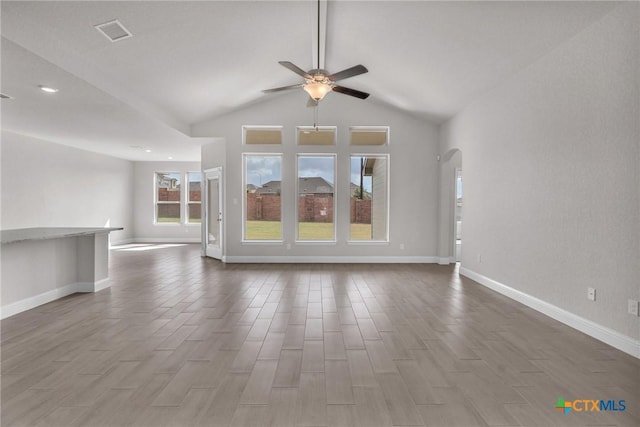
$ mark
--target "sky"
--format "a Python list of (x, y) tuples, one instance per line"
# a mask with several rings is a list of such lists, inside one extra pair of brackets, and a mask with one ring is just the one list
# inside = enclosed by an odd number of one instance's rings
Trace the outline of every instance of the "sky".
[(335, 166), (335, 156), (298, 156), (298, 177), (322, 177), (328, 182), (333, 185), (335, 180), (334, 176)]
[[(261, 186), (266, 183), (273, 180), (281, 181), (281, 156), (276, 156), (261, 155), (259, 156), (246, 156), (246, 174), (247, 184), (252, 184), (257, 186)], [(321, 177), (333, 185), (334, 183), (334, 169), (335, 156), (298, 156), (298, 169), (300, 177)], [(351, 182), (359, 186), (360, 157), (351, 157)], [(371, 192), (371, 181), (370, 177), (365, 177), (364, 184), (365, 191)]]
[(245, 157), (246, 164), (245, 167), (247, 184), (252, 184), (259, 187), (270, 181), (276, 180), (281, 181), (281, 156), (254, 156), (250, 155)]

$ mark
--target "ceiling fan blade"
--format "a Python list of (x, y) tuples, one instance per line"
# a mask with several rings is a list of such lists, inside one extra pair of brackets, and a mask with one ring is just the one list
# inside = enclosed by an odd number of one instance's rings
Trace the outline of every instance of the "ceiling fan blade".
[(264, 93), (269, 93), (282, 91), (299, 88), (303, 86), (303, 84), (294, 84), (296, 85), (291, 85), (287, 86), (274, 88), (270, 89), (263, 90)]
[(309, 97), (307, 104), (307, 107), (314, 107), (318, 106), (319, 101), (313, 99)]
[(305, 79), (309, 79), (313, 77), (312, 76), (308, 74), (308, 73), (289, 61), (279, 61), (279, 64), (287, 68), (297, 74), (305, 78)]
[(332, 91), (336, 92), (355, 97), (360, 99), (364, 99), (368, 98), (370, 94), (360, 91), (354, 89), (348, 88), (341, 86), (334, 86)]
[(358, 75), (363, 74), (368, 72), (368, 69), (362, 65), (357, 65), (352, 67), (333, 74), (326, 77), (332, 81), (336, 81), (344, 79)]

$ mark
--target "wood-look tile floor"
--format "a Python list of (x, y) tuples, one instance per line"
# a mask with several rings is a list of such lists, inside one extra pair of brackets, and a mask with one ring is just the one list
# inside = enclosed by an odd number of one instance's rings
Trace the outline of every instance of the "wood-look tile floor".
[[(111, 288), (95, 294), (75, 294), (2, 321), (2, 426), (425, 426), (519, 426), (640, 425), (640, 361), (631, 357), (464, 278), (451, 266), (427, 265), (332, 265), (226, 264), (200, 257), (198, 245), (135, 245), (111, 251)], [(553, 407), (559, 397), (567, 399), (625, 399), (625, 412), (574, 412), (564, 415)]]

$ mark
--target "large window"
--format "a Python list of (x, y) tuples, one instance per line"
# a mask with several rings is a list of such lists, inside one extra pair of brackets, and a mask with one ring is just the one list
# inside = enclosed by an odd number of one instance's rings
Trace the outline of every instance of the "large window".
[(181, 221), (181, 198), (182, 180), (181, 173), (177, 172), (158, 172), (156, 175), (156, 214), (155, 221), (160, 224), (167, 223), (175, 223), (179, 224)]
[(244, 189), (245, 193), (244, 204), (244, 220), (243, 239), (249, 241), (282, 241), (282, 235), (281, 171), (282, 161), (282, 154), (244, 154)]
[(201, 223), (201, 184), (202, 180), (201, 176), (201, 172), (187, 172), (188, 189), (186, 205), (187, 219), (187, 223)]
[(297, 241), (335, 241), (335, 233), (334, 214), (335, 210), (334, 201), (335, 170), (336, 156), (332, 155), (299, 154), (297, 158), (297, 192), (298, 196), (297, 211)]
[(176, 225), (185, 224), (190, 224), (197, 225), (201, 223), (201, 172), (155, 172), (155, 224), (172, 224)]
[(351, 163), (350, 186), (351, 190), (350, 207), (350, 233), (349, 240), (354, 241), (388, 241), (388, 155), (374, 154), (376, 155), (351, 155)]

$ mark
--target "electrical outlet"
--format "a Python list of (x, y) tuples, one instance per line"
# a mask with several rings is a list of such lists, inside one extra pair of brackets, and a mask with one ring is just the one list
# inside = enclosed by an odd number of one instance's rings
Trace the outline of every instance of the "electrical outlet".
[(595, 301), (596, 299), (596, 292), (595, 288), (588, 288), (587, 298), (591, 301)]
[(287, 243), (286, 246), (286, 250), (291, 250), (291, 243)]
[(636, 316), (640, 315), (639, 314), (639, 302), (635, 300), (629, 299), (628, 300), (628, 314)]
[(405, 250), (405, 245), (404, 243), (400, 243), (399, 245), (399, 249), (401, 250)]

